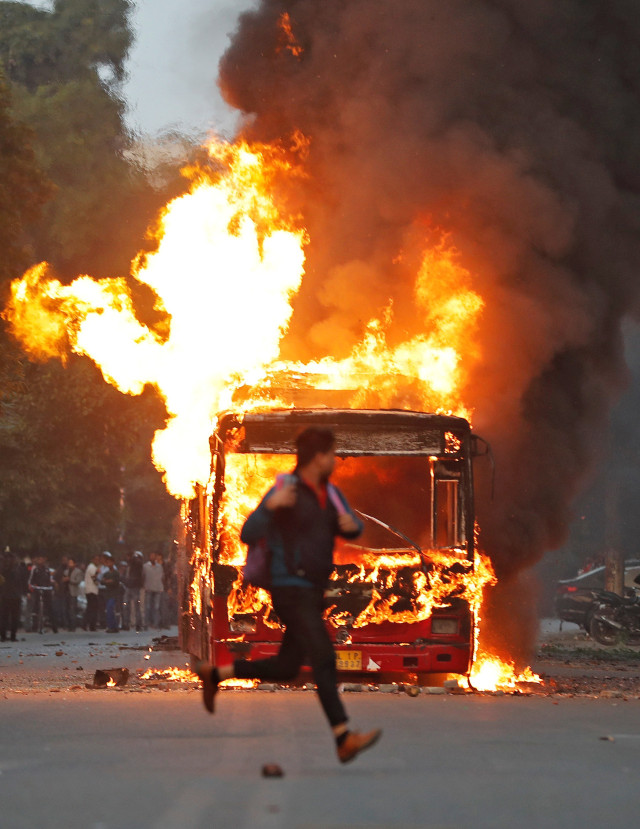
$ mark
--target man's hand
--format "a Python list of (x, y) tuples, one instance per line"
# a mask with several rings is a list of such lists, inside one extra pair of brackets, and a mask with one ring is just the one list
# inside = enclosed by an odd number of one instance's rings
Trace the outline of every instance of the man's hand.
[(338, 522), (341, 533), (351, 533), (356, 532), (359, 528), (357, 521), (351, 513), (346, 512), (338, 515)]
[(286, 484), (274, 492), (265, 502), (265, 506), (270, 512), (280, 508), (292, 507), (295, 503), (297, 498), (297, 488), (295, 484)]

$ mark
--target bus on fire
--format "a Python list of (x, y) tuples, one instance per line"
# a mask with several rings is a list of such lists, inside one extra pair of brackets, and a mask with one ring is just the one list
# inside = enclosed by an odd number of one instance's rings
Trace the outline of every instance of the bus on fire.
[(221, 665), (238, 658), (263, 658), (277, 653), (282, 633), (266, 591), (241, 583), (246, 550), (239, 537), (242, 524), (280, 472), (290, 472), (295, 464), (295, 435), (308, 426), (328, 427), (335, 433), (337, 462), (333, 478), (366, 526), (356, 544), (338, 538), (334, 559), (335, 567), (326, 596), (326, 623), (334, 641), (339, 670), (368, 676), (447, 673), (468, 674), (473, 660), (475, 615), (481, 601), (479, 580), (473, 576), (476, 563), (472, 461), (487, 445), (472, 433), (468, 421), (459, 417), (399, 410), (309, 409), (296, 408), (221, 415), (210, 441), (212, 462), (210, 484), (197, 490), (196, 497), (183, 505), (182, 537), (179, 545), (180, 645), (185, 652)]

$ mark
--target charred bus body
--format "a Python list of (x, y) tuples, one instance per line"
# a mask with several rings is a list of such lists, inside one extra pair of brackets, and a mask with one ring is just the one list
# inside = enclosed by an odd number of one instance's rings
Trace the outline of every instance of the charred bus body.
[(244, 414), (223, 414), (211, 439), (212, 473), (208, 487), (200, 487), (195, 498), (183, 506), (183, 528), (179, 572), (181, 601), (180, 640), (183, 651), (223, 664), (235, 658), (262, 658), (277, 653), (283, 632), (270, 606), (268, 593), (242, 585), (241, 572), (244, 553), (238, 534), (244, 518), (273, 483), (276, 473), (294, 469), (295, 436), (310, 425), (328, 427), (335, 433), (337, 462), (333, 478), (365, 523), (364, 535), (355, 543), (340, 540), (336, 548), (334, 572), (327, 593), (326, 623), (334, 640), (339, 670), (368, 673), (468, 673), (473, 657), (474, 623), (473, 575), (475, 555), (473, 484), (473, 459), (483, 444), (463, 418), (402, 410), (290, 409)]

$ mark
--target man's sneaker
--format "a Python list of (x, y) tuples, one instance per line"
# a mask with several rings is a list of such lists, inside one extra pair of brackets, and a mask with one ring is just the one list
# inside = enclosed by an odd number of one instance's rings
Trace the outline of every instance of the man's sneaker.
[(201, 662), (196, 662), (193, 669), (202, 682), (203, 700), (205, 707), (209, 713), (214, 713), (215, 707), (214, 698), (218, 691), (218, 683), (213, 681), (212, 676), (213, 664), (203, 661)]
[(382, 733), (382, 729), (379, 729), (363, 734), (356, 732), (349, 732), (343, 742), (337, 748), (338, 757), (341, 763), (346, 763), (352, 761), (359, 753), (372, 746), (377, 742)]

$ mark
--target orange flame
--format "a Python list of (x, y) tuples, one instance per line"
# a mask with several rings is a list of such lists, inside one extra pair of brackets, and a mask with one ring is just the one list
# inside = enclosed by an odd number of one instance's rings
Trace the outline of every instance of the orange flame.
[(186, 683), (199, 681), (198, 677), (191, 670), (175, 667), (171, 667), (164, 669), (160, 669), (150, 668), (139, 677), (144, 680), (155, 679), (162, 679)]
[(206, 483), (210, 467), (208, 444), (213, 415), (230, 404), (232, 389), (278, 357), (279, 341), (292, 313), (289, 300), (302, 282), (305, 233), (281, 217), (269, 192), (274, 178), (289, 167), (282, 152), (270, 147), (211, 143), (207, 150), (217, 170), (190, 169), (191, 192), (172, 201), (162, 213), (156, 235), (158, 246), (155, 252), (133, 262), (131, 278), (150, 287), (156, 295), (155, 308), (168, 316), (169, 332), (165, 338), (137, 321), (128, 283), (123, 279), (94, 280), (84, 275), (66, 287), (50, 275), (46, 262), (34, 267), (12, 285), (12, 297), (6, 313), (18, 338), (31, 353), (45, 357), (63, 353), (67, 343), (74, 352), (90, 356), (100, 367), (105, 378), (123, 392), (139, 395), (148, 382), (161, 392), (169, 413), (169, 424), (154, 437), (153, 455), (170, 491), (177, 496), (192, 497), (194, 482)]
[(304, 51), (297, 41), (293, 32), (291, 20), (290, 16), (288, 12), (284, 12), (279, 19), (279, 26), (282, 37), (283, 46), (278, 49), (279, 53), (283, 48), (291, 53), (294, 57), (299, 58), (303, 55)]
[(489, 654), (480, 653), (475, 661), (469, 680), (469, 686), (474, 689), (480, 691), (511, 690), (516, 689), (520, 683), (543, 684), (540, 676), (532, 672), (530, 668), (518, 673), (513, 662), (502, 660)]

